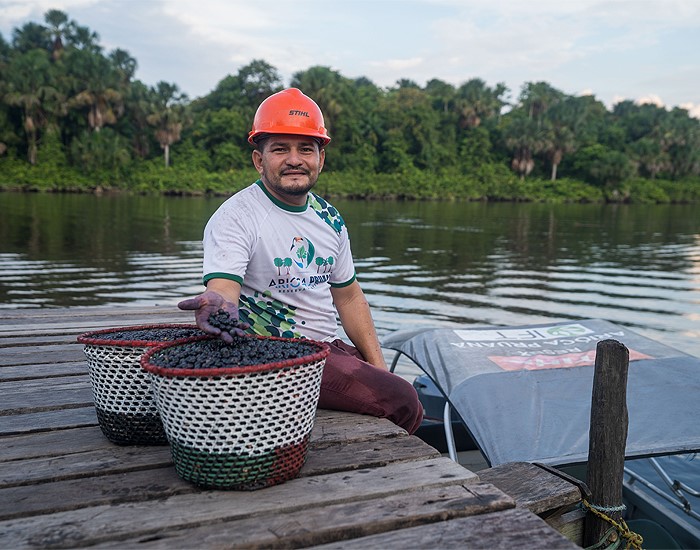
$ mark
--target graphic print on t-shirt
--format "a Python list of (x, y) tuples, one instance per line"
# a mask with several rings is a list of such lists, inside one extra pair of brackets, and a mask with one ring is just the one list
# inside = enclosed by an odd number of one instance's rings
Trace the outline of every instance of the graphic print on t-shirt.
[(310, 193), (308, 204), (318, 215), (322, 220), (326, 223), (339, 235), (345, 223), (338, 210), (327, 202), (321, 197), (313, 193)]
[(290, 252), (293, 261), (301, 270), (309, 266), (315, 255), (315, 248), (312, 242), (307, 238), (299, 236), (295, 236), (292, 240), (292, 243), (290, 248)]
[(272, 298), (270, 290), (261, 294), (255, 291), (254, 296), (241, 295), (239, 312), (240, 320), (251, 325), (251, 332), (259, 335), (289, 338), (304, 338), (296, 329), (297, 322), (295, 318), (296, 308), (292, 307)]
[(319, 284), (329, 282), (336, 259), (331, 254), (327, 257), (317, 254), (316, 248), (308, 237), (294, 236), (292, 240), (290, 247), (281, 254), (273, 259), (274, 268), (271, 272), (268, 290), (274, 290), (281, 293), (301, 292), (314, 288)]

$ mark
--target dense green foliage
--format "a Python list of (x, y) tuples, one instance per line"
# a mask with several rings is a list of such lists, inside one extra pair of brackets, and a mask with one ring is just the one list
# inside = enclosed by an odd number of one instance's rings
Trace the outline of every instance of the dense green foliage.
[[(324, 195), (387, 198), (565, 201), (700, 202), (700, 123), (685, 110), (624, 101), (609, 110), (593, 96), (569, 96), (544, 82), (526, 82), (513, 104), (506, 101), (509, 90), (502, 84), (491, 87), (476, 77), (457, 87), (434, 78), (423, 87), (405, 79), (384, 90), (365, 78), (350, 79), (327, 67), (316, 66), (294, 74), (289, 85), (298, 87), (320, 104), (332, 139), (319, 189)], [(226, 75), (208, 95), (190, 101), (175, 84), (160, 82), (152, 88), (133, 78), (138, 62), (120, 48), (105, 55), (97, 34), (71, 20), (61, 11), (49, 10), (43, 24), (29, 23), (14, 30), (9, 43), (0, 35), (0, 189), (71, 191), (88, 190), (175, 193), (232, 193), (256, 179), (246, 138), (256, 108), (265, 97), (284, 88), (278, 70), (262, 60), (254, 60), (233, 75)]]

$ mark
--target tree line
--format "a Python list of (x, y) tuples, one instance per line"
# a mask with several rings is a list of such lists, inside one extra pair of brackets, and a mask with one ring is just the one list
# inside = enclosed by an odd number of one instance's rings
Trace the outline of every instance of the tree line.
[[(325, 66), (314, 66), (294, 74), (289, 85), (299, 88), (320, 104), (332, 139), (324, 172), (327, 193), (366, 196), (399, 196), (445, 198), (547, 200), (557, 196), (572, 200), (641, 200), (659, 202), (700, 200), (700, 122), (683, 109), (622, 101), (610, 109), (592, 95), (571, 96), (544, 82), (525, 82), (514, 101), (506, 100), (511, 91), (502, 83), (492, 86), (475, 77), (458, 86), (433, 78), (423, 87), (406, 78), (384, 89), (365, 77), (349, 78)], [(189, 99), (175, 83), (160, 82), (150, 87), (134, 77), (138, 62), (123, 48), (105, 53), (97, 33), (73, 21), (61, 10), (48, 10), (42, 23), (29, 22), (13, 30), (10, 41), (0, 36), (0, 188), (51, 189), (82, 189), (107, 188), (175, 192), (232, 192), (253, 178), (247, 135), (255, 110), (264, 98), (285, 87), (278, 70), (264, 60), (255, 60), (223, 78), (208, 95)]]

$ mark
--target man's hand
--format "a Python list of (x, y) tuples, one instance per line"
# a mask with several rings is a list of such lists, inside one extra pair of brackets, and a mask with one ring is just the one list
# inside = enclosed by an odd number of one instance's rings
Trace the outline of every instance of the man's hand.
[[(198, 327), (207, 333), (220, 338), (225, 342), (230, 344), (233, 340), (231, 333), (220, 329), (214, 326), (210, 322), (210, 316), (222, 310), (229, 314), (234, 321), (238, 321), (239, 317), (239, 313), (237, 305), (227, 300), (219, 294), (211, 290), (208, 290), (196, 297), (181, 301), (177, 306), (182, 310), (195, 310), (195, 320)], [(244, 323), (240, 323), (238, 327), (231, 329), (234, 334), (241, 337), (248, 325)]]

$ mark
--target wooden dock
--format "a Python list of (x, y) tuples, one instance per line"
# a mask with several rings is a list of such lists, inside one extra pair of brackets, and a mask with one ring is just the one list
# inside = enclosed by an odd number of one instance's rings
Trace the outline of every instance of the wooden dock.
[(0, 311), (0, 548), (69, 548), (97, 546), (104, 548), (300, 548), (575, 548), (581, 521), (577, 505), (581, 497), (576, 485), (536, 465), (519, 463), (474, 473), (446, 458), (424, 442), (381, 418), (319, 410), (306, 463), (298, 478), (270, 488), (251, 492), (203, 490), (177, 477), (167, 446), (116, 446), (103, 436), (97, 423), (86, 362), (77, 335), (90, 330), (166, 322), (192, 322), (191, 314), (169, 307), (113, 307)]

